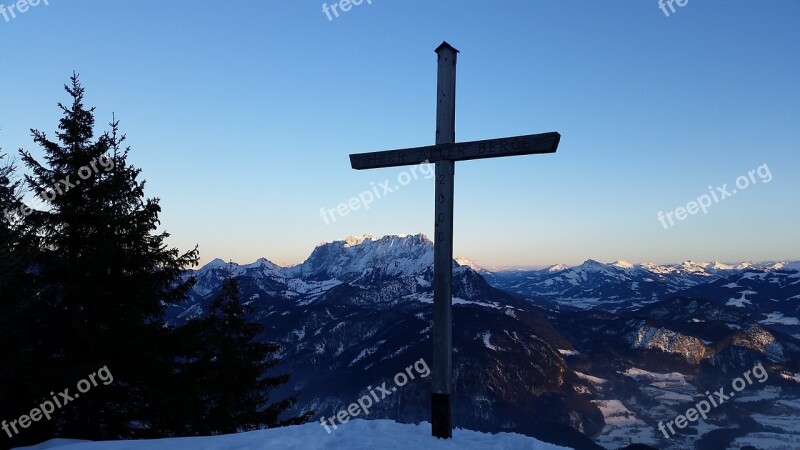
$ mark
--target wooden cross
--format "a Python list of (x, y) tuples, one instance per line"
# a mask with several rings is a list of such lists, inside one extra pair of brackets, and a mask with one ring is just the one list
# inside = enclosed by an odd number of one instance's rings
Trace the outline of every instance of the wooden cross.
[(419, 164), (427, 162), (435, 162), (434, 292), (432, 340), (433, 344), (432, 379), (433, 386), (432, 401), (432, 435), (438, 438), (452, 438), (451, 390), (452, 386), (452, 314), (453, 214), (454, 170), (456, 161), (522, 155), (552, 153), (556, 152), (560, 139), (560, 134), (556, 132), (480, 141), (455, 143), (455, 101), (457, 50), (445, 41), (435, 51), (438, 56), (436, 140), (433, 146), (350, 155), (351, 167), (358, 170)]

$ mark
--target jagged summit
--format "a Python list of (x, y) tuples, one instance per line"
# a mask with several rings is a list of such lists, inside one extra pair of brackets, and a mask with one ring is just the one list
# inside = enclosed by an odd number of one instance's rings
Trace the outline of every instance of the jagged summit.
[(323, 277), (345, 279), (361, 276), (366, 270), (382, 270), (387, 275), (410, 275), (427, 269), (433, 263), (433, 243), (423, 234), (415, 235), (390, 235), (379, 238), (369, 235), (353, 237), (318, 246), (301, 266), (300, 271), (303, 277), (318, 278)]
[[(366, 234), (359, 236), (351, 236), (347, 237), (344, 241), (344, 247), (353, 247), (361, 244), (368, 240), (371, 241), (375, 240), (374, 236), (370, 234)], [(320, 245), (326, 245), (325, 243)]]

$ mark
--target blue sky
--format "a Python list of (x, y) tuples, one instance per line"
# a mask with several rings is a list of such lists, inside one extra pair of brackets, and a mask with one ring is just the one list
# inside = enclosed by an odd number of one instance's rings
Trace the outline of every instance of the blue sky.
[[(586, 259), (670, 262), (688, 260), (775, 260), (800, 258), (800, 211), (797, 207), (800, 161), (800, 3), (794, 0), (754, 1), (691, 1), (667, 18), (655, 0), (585, 1), (470, 1), (372, 0), (328, 21), (318, 0), (153, 2), (82, 0), (49, 0), (0, 25), (0, 146), (8, 153), (22, 147), (40, 153), (31, 142), (29, 127), (54, 132), (60, 114), (55, 103), (67, 100), (62, 88), (73, 70), (79, 72), (101, 126), (115, 113), (132, 147), (131, 161), (143, 169), (148, 195), (161, 198), (163, 227), (172, 234), (171, 244), (185, 250), (199, 244), (203, 262), (218, 257), (247, 263), (261, 256), (282, 264), (302, 262), (317, 243), (359, 234), (422, 233), (433, 236), (433, 181), (422, 176), (363, 209), (327, 224), (319, 214), (388, 179), (394, 181), (409, 168), (353, 171), (347, 154), (433, 144), (435, 128), (436, 47), (445, 39), (459, 49), (456, 139), (463, 141), (553, 131), (563, 134), (557, 154), (458, 163), (456, 174), (455, 253), (488, 266), (525, 266), (580, 262)], [(672, 211), (726, 183), (730, 191), (738, 177), (766, 164), (773, 178), (766, 184), (755, 174), (748, 188), (666, 229), (656, 215)]]

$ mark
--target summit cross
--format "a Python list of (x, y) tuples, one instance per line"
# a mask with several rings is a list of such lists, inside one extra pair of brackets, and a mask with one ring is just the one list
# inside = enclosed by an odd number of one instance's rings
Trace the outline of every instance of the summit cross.
[(555, 153), (560, 141), (560, 133), (554, 132), (469, 142), (455, 143), (455, 114), (456, 68), (458, 51), (445, 41), (435, 51), (438, 56), (436, 133), (435, 145), (431, 146), (350, 155), (351, 167), (357, 170), (413, 165), (428, 162), (435, 162), (434, 288), (432, 337), (433, 343), (431, 423), (433, 436), (448, 439), (452, 437), (452, 412), (451, 403), (452, 381), (452, 294), (454, 175), (456, 161), (512, 156)]

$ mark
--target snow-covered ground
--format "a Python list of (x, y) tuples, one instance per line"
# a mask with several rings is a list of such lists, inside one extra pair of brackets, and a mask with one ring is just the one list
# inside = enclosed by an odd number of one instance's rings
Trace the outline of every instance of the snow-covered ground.
[(566, 448), (540, 442), (532, 438), (517, 434), (503, 433), (493, 435), (466, 430), (456, 429), (451, 440), (441, 440), (430, 437), (430, 425), (426, 423), (416, 425), (400, 424), (387, 420), (354, 420), (340, 426), (330, 434), (318, 423), (213, 437), (178, 438), (154, 440), (90, 442), (82, 441), (56, 440), (24, 449), (33, 450), (183, 450), (271, 450), (275, 449), (288, 450), (406, 450), (410, 448), (422, 448), (429, 450), (557, 450)]
[(575, 371), (575, 374), (580, 378), (591, 382), (595, 384), (596, 386), (604, 384), (608, 382), (608, 380), (590, 375), (585, 374), (577, 371)]
[(800, 325), (800, 319), (793, 317), (785, 317), (782, 313), (778, 312), (768, 313), (766, 319), (760, 321), (758, 322), (764, 325), (779, 324), (786, 325)]
[(595, 442), (607, 449), (618, 449), (633, 443), (639, 443), (654, 444), (656, 441), (656, 430), (638, 417), (636, 413), (627, 408), (620, 400), (593, 400), (592, 402), (599, 408), (603, 415), (606, 424), (600, 435), (595, 438)]

